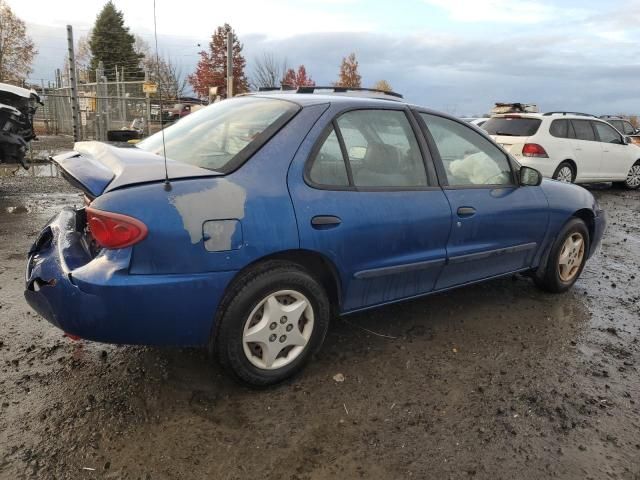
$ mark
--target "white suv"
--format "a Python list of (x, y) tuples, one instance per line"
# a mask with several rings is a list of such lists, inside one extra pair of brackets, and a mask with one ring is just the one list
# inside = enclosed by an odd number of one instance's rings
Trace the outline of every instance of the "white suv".
[(550, 112), (542, 114), (538, 113), (506, 114), (492, 116), (482, 127), (498, 143), (514, 156), (519, 163), (539, 170), (543, 176), (566, 182), (584, 183), (611, 182), (619, 183), (630, 189), (640, 188), (640, 147), (628, 143), (625, 137), (608, 123), (590, 115), (565, 112)]

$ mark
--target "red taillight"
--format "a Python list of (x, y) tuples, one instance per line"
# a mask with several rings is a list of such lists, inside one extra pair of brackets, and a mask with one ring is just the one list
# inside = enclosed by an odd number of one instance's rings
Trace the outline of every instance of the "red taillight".
[(94, 208), (85, 208), (90, 233), (98, 244), (105, 248), (114, 249), (127, 247), (139, 242), (147, 236), (148, 230), (146, 226), (140, 221), (134, 218), (125, 215), (93, 209)]
[(524, 145), (522, 152), (523, 156), (527, 157), (531, 157), (548, 158), (547, 153), (543, 147), (537, 144), (528, 143)]

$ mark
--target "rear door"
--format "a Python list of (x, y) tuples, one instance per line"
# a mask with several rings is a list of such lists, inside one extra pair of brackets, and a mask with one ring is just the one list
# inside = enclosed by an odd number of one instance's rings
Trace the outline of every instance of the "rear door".
[(630, 148), (636, 148), (633, 146), (627, 145), (620, 133), (605, 122), (594, 121), (592, 122), (598, 137), (598, 142), (601, 148), (600, 179), (605, 180), (621, 180), (626, 178), (630, 165)]
[(576, 179), (577, 181), (598, 179), (601, 173), (602, 149), (597, 139), (591, 120), (571, 119), (570, 121), (576, 136), (574, 142), (575, 160), (577, 168)]
[(432, 290), (446, 260), (446, 245), (451, 223), (451, 212), (448, 201), (437, 183), (431, 161), (423, 139), (416, 135), (417, 123), (404, 106), (396, 105), (385, 108), (338, 111), (336, 105), (329, 109), (304, 141), (291, 167), (288, 182), (296, 213), (301, 248), (320, 253), (336, 267), (341, 280), (342, 312), (350, 311), (426, 293)]
[(439, 178), (452, 211), (453, 221), (447, 247), (447, 263), (437, 283), (437, 289), (446, 288), (525, 269), (531, 267), (547, 230), (548, 214), (548, 204), (541, 187), (519, 187), (510, 160), (495, 144), (463, 123), (431, 113), (421, 112), (419, 115), (435, 160)]

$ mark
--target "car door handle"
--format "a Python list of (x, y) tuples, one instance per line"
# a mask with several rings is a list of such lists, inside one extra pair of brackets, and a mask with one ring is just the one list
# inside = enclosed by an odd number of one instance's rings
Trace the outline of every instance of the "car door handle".
[(468, 217), (472, 216), (476, 213), (476, 209), (472, 207), (460, 207), (457, 209), (457, 213), (459, 217)]
[(324, 215), (314, 216), (311, 220), (311, 224), (313, 228), (318, 229), (326, 229), (336, 227), (341, 224), (341, 220), (338, 216)]

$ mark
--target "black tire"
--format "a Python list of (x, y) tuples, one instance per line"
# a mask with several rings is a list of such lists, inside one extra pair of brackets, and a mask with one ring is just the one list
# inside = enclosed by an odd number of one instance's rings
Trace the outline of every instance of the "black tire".
[[(544, 265), (542, 264), (534, 276), (534, 281), (538, 287), (545, 291), (553, 293), (561, 293), (566, 291), (573, 286), (581, 274), (587, 259), (590, 250), (590, 242), (589, 233), (584, 221), (578, 218), (571, 218), (565, 225), (559, 233), (551, 249)], [(567, 280), (562, 279), (559, 270), (559, 262), (561, 253), (566, 240), (574, 234), (580, 234), (584, 241), (584, 251), (580, 262), (577, 269), (571, 278)]]
[[(259, 388), (279, 383), (297, 373), (321, 347), (327, 332), (330, 319), (330, 302), (324, 289), (318, 281), (300, 265), (288, 262), (274, 260), (263, 263), (245, 273), (233, 283), (223, 300), (218, 313), (211, 346), (221, 365), (232, 377), (249, 386)], [(295, 359), (283, 367), (271, 370), (259, 368), (251, 362), (245, 353), (243, 338), (245, 324), (249, 321), (249, 317), (254, 310), (264, 299), (281, 290), (292, 290), (300, 293), (307, 298), (313, 311), (313, 323), (311, 333), (307, 343)]]
[(576, 176), (576, 169), (571, 163), (567, 161), (563, 161), (556, 169), (552, 177), (554, 180), (565, 181), (560, 179), (560, 175), (563, 170), (567, 168), (571, 171), (571, 178), (569, 183), (574, 183)]
[(614, 182), (614, 186), (631, 190), (639, 189), (640, 185), (637, 180), (640, 173), (640, 159), (631, 167), (630, 171), (626, 180), (622, 182)]

